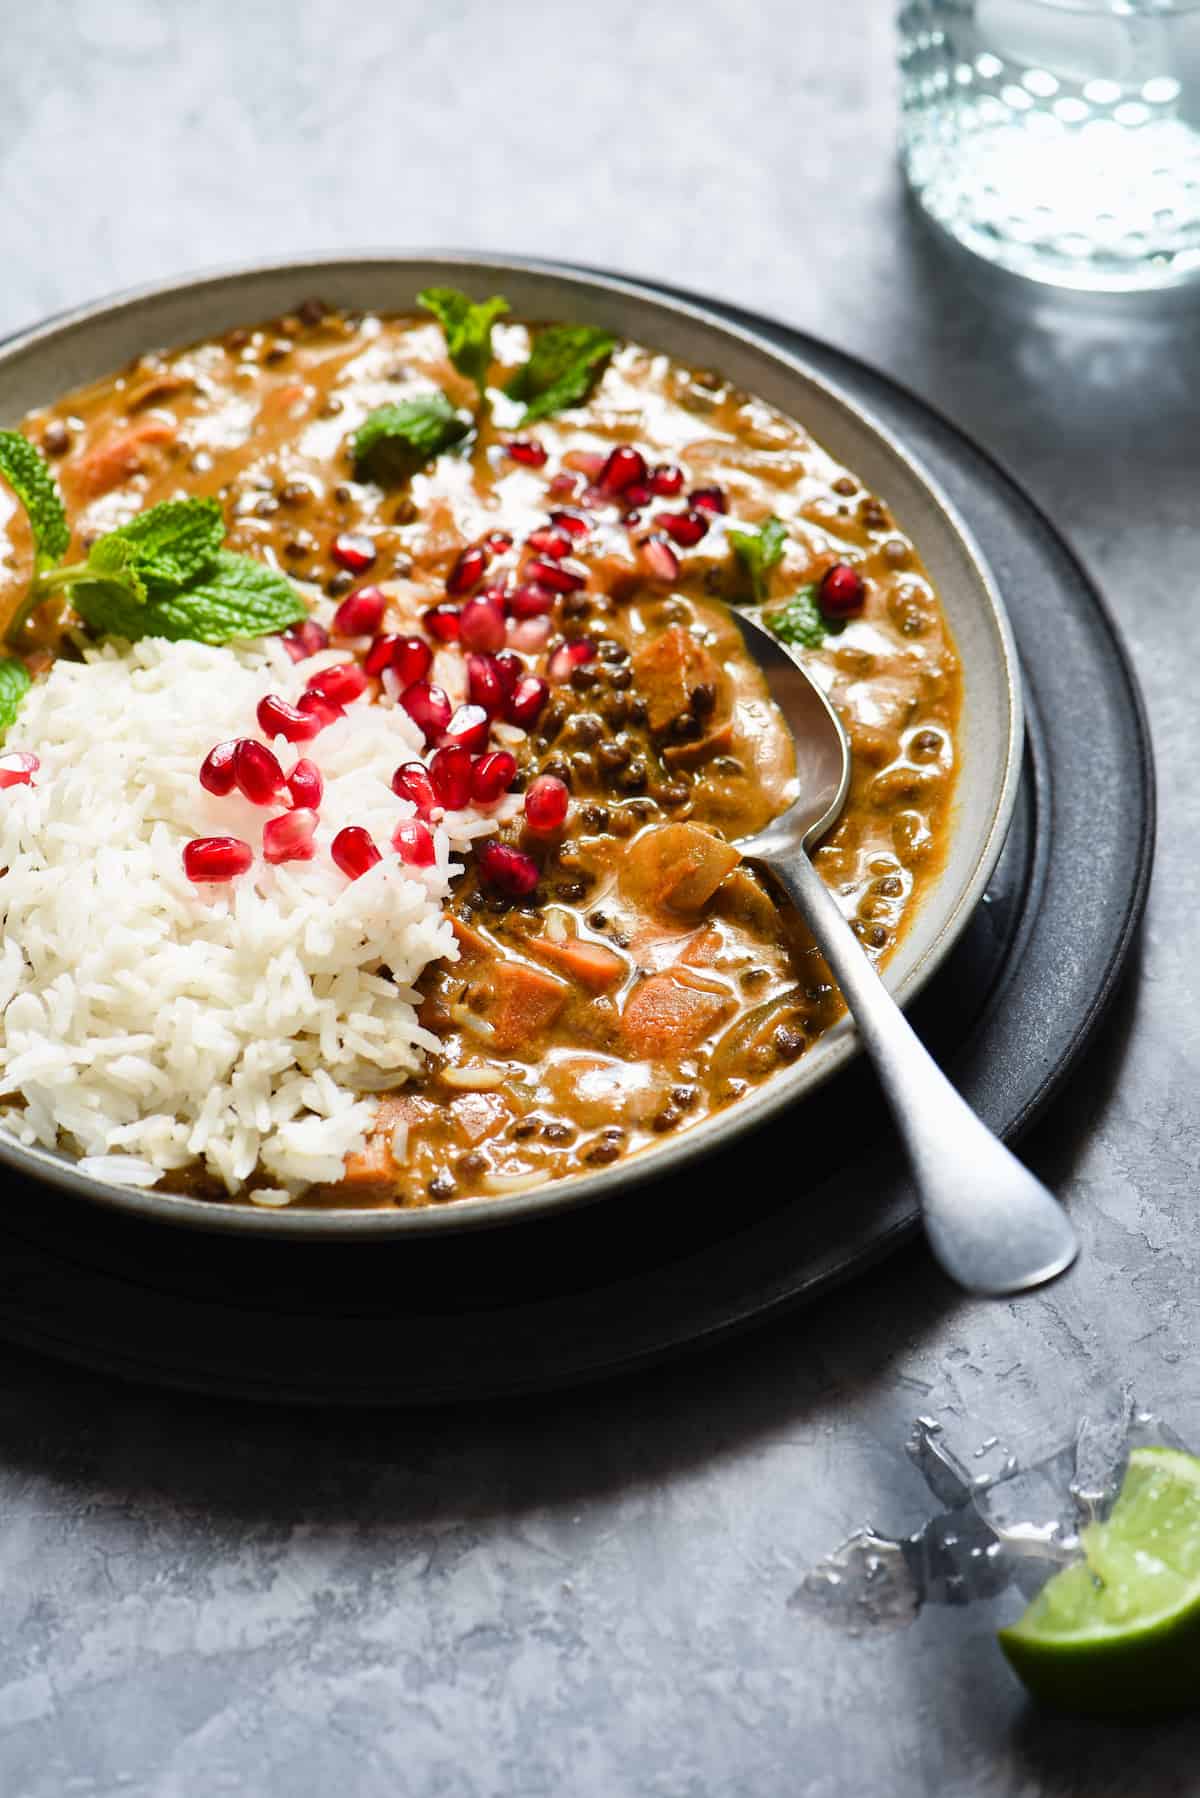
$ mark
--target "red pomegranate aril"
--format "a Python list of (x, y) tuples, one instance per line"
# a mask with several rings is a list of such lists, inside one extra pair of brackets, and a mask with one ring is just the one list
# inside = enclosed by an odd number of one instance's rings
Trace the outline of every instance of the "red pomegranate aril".
[(523, 619), (513, 619), (508, 622), (507, 641), (511, 649), (529, 655), (537, 655), (544, 648), (552, 633), (553, 627), (551, 618), (547, 615)]
[(375, 544), (371, 538), (361, 533), (343, 532), (335, 536), (331, 545), (331, 558), (342, 568), (354, 574), (363, 574), (373, 565), (377, 554)]
[(184, 847), (182, 854), (184, 872), (194, 883), (213, 883), (224, 882), (248, 871), (253, 861), (253, 853), (249, 844), (233, 836), (215, 836), (191, 839)]
[(471, 790), (472, 756), (464, 746), (446, 745), (436, 751), (429, 763), (429, 777), (438, 802), (449, 810), (460, 810), (469, 803)]
[(483, 548), (492, 556), (503, 554), (512, 548), (513, 540), (511, 534), (506, 531), (499, 530), (490, 533), (483, 539)]
[(847, 563), (839, 562), (828, 567), (821, 579), (818, 591), (818, 606), (827, 617), (842, 618), (854, 615), (862, 610), (865, 600), (865, 583), (857, 570)]
[(506, 717), (509, 722), (527, 730), (536, 720), (546, 703), (549, 692), (548, 684), (541, 677), (525, 674), (518, 680), (506, 705)]
[(507, 694), (505, 683), (493, 654), (471, 654), (467, 659), (468, 698), (474, 707), (481, 708), (488, 716), (495, 716), (502, 710)]
[(490, 752), (480, 757), (473, 766), (471, 777), (471, 799), (477, 804), (490, 804), (499, 799), (508, 788), (517, 772), (516, 758), (505, 750)]
[(638, 545), (639, 562), (646, 573), (653, 579), (667, 583), (675, 581), (680, 574), (680, 564), (677, 555), (665, 538), (651, 535), (641, 540)]
[(382, 859), (380, 852), (367, 830), (361, 826), (351, 825), (343, 828), (335, 836), (330, 847), (331, 856), (337, 867), (352, 880), (359, 878)]
[(32, 752), (16, 751), (9, 751), (0, 754), (0, 789), (21, 785), (34, 785), (32, 776), (40, 767), (40, 758)]
[(548, 453), (543, 445), (535, 439), (518, 439), (509, 441), (505, 446), (508, 456), (520, 464), (534, 468), (542, 468), (548, 459)]
[(297, 701), (297, 710), (306, 715), (311, 715), (317, 719), (321, 728), (325, 728), (344, 716), (343, 706), (324, 694), (316, 691), (306, 691)]
[(651, 472), (648, 485), (655, 496), (666, 498), (674, 498), (683, 490), (684, 476), (682, 469), (673, 464), (659, 464)]
[(418, 816), (428, 819), (435, 805), (439, 803), (428, 770), (422, 762), (414, 760), (401, 765), (396, 770), (392, 779), (392, 790), (399, 797), (408, 800), (415, 806)]
[(585, 476), (590, 480), (594, 480), (606, 465), (608, 459), (603, 452), (596, 452), (581, 450), (570, 450), (562, 458), (564, 468), (569, 469)]
[(510, 650), (504, 650), (494, 658), (497, 671), (500, 677), (506, 698), (513, 692), (517, 683), (526, 672), (524, 665), (518, 656)]
[(309, 759), (301, 758), (287, 777), (287, 785), (294, 807), (316, 811), (319, 807), (324, 793), (324, 780), (319, 768)]
[(481, 845), (477, 853), (477, 868), (485, 882), (501, 893), (514, 897), (525, 897), (536, 888), (539, 877), (538, 865), (530, 856), (507, 845), (490, 841)]
[(244, 738), (237, 741), (234, 754), (234, 773), (236, 784), (247, 800), (260, 805), (270, 804), (285, 785), (282, 769), (272, 750), (252, 739)]
[(567, 593), (579, 591), (586, 585), (586, 570), (576, 563), (567, 564), (538, 558), (530, 561), (525, 570), (529, 581), (550, 588), (556, 593)]
[(551, 611), (556, 602), (557, 594), (545, 584), (531, 581), (518, 586), (508, 597), (510, 615), (519, 619), (541, 616)]
[(474, 545), (463, 550), (457, 558), (446, 579), (447, 594), (458, 597), (465, 595), (478, 584), (486, 571), (488, 560), (487, 552), (480, 546)]
[(392, 654), (395, 647), (402, 640), (397, 634), (386, 634), (375, 638), (364, 659), (364, 667), (369, 676), (380, 678), (386, 668), (390, 666)]
[(348, 594), (339, 605), (334, 615), (333, 628), (337, 634), (350, 637), (372, 636), (379, 630), (387, 603), (386, 596), (379, 587), (367, 586)]
[(632, 508), (643, 507), (648, 504), (653, 496), (650, 486), (645, 483), (635, 483), (625, 489), (621, 497), (624, 504)]
[(563, 510), (556, 510), (550, 513), (551, 524), (558, 529), (577, 541), (589, 535), (592, 527), (589, 521), (571, 512)]
[(309, 691), (315, 692), (341, 706), (345, 706), (362, 695), (367, 689), (368, 677), (364, 669), (355, 662), (333, 665), (320, 671), (309, 678), (307, 685)]
[(445, 731), (444, 739), (449, 745), (460, 747), (473, 754), (479, 753), (486, 747), (490, 720), (488, 712), (478, 704), (470, 703), (457, 707)]
[(727, 510), (727, 503), (723, 490), (717, 485), (693, 490), (688, 496), (688, 503), (694, 509), (714, 515), (724, 514)]
[[(225, 796), (231, 792), (235, 783), (235, 759), (238, 746), (237, 739), (218, 744), (209, 753), (199, 771), (200, 784), (209, 792), (218, 796)], [(0, 781), (0, 784), (12, 784), (12, 781)]]
[(432, 665), (433, 651), (425, 639), (415, 636), (405, 636), (394, 639), (389, 665), (403, 689), (426, 678)]
[(547, 666), (547, 678), (551, 684), (562, 684), (568, 681), (573, 670), (593, 660), (596, 653), (595, 643), (584, 637), (562, 643), (551, 653)]
[(296, 860), (311, 860), (315, 852), (313, 835), (318, 819), (315, 810), (301, 807), (294, 809), (268, 821), (264, 827), (262, 843), (264, 860), (272, 864)]
[(552, 775), (541, 775), (533, 781), (525, 794), (524, 807), (526, 827), (537, 834), (550, 834), (560, 829), (566, 818), (569, 804), (569, 792), (563, 781)]
[(601, 468), (596, 484), (605, 495), (612, 496), (623, 494), (632, 484), (645, 484), (648, 471), (644, 457), (634, 447), (622, 445), (613, 450)]
[(448, 602), (441, 602), (424, 613), (423, 620), (426, 630), (440, 642), (453, 642), (458, 640), (460, 632), (460, 608)]
[(555, 497), (573, 496), (577, 494), (583, 484), (583, 477), (567, 471), (563, 471), (553, 476), (547, 484), (547, 492)]
[(427, 741), (439, 738), (450, 722), (452, 712), (451, 702), (442, 687), (424, 680), (419, 680), (406, 688), (401, 695), (399, 703), (423, 732)]
[(322, 728), (320, 721), (310, 713), (305, 713), (276, 695), (266, 695), (259, 702), (256, 713), (259, 726), (265, 735), (271, 738), (282, 734), (288, 741), (306, 741), (316, 736)]
[(477, 596), (465, 601), (461, 616), (460, 641), (465, 649), (473, 651), (494, 652), (502, 648), (505, 641), (505, 619), (502, 603), (493, 597)]
[(292, 660), (297, 662), (317, 653), (328, 646), (329, 635), (323, 626), (310, 618), (302, 621), (282, 633), (281, 641)]
[(432, 834), (427, 824), (418, 819), (406, 819), (398, 823), (392, 837), (392, 844), (402, 862), (410, 866), (423, 867), (432, 865), (435, 860), (435, 846)]
[(657, 526), (668, 533), (675, 543), (682, 547), (689, 548), (699, 543), (708, 531), (708, 519), (702, 512), (689, 511), (685, 512), (660, 514), (655, 521)]
[(569, 555), (571, 548), (571, 537), (565, 533), (551, 527), (540, 527), (529, 533), (525, 546), (536, 554), (557, 561)]

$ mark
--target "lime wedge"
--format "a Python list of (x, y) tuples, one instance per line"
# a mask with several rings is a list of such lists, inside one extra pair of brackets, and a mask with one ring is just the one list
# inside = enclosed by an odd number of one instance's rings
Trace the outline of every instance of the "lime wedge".
[(1163, 1447), (1135, 1449), (1120, 1492), (1107, 1521), (1087, 1526), (1081, 1533), (1085, 1559), (1064, 1569), (1049, 1581), (1017, 1624), (1000, 1632), (1000, 1643), (1012, 1667), (1036, 1699), (1075, 1714), (1131, 1720), (1195, 1705), (1200, 1699), (1200, 1458)]

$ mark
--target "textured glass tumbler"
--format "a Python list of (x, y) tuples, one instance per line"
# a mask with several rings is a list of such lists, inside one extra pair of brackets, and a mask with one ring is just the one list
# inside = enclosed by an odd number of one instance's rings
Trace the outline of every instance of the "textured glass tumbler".
[(903, 162), (911, 188), (930, 218), (966, 247), (1016, 272), (1062, 286), (1094, 290), (1139, 290), (1200, 280), (1200, 0), (904, 0), (900, 10)]

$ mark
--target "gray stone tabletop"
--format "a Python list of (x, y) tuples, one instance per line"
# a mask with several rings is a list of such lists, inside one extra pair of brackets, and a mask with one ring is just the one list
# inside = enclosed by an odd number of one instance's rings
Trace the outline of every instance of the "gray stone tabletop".
[(1156, 880), (1137, 964), (1087, 1061), (1026, 1148), (1067, 1199), (1085, 1245), (1079, 1271), (1056, 1289), (1013, 1305), (964, 1301), (914, 1248), (806, 1313), (700, 1359), (576, 1395), (428, 1414), (309, 1415), (160, 1395), (0, 1350), (0, 1792), (7, 1798), (376, 1794), (856, 1798), (1193, 1793), (1200, 1790), (1196, 1726), (1127, 1733), (1036, 1719), (997, 1654), (992, 1633), (1015, 1601), (926, 1610), (908, 1630), (840, 1634), (786, 1606), (804, 1567), (865, 1519), (898, 1532), (921, 1522), (929, 1500), (902, 1450), (914, 1414), (932, 1415), (965, 1451), (993, 1435), (1022, 1448), (1062, 1441), (1083, 1409), (1121, 1380), (1199, 1443), (1197, 1226), (1200, 821), (1194, 669), (1200, 659), (1196, 300), (1168, 309), (1062, 306), (970, 281), (935, 250), (906, 208), (894, 163), (891, 10), (885, 0), (692, 0), (692, 4), (348, 0), (46, 0), (5, 10), (0, 76), (0, 331), (118, 287), (195, 268), (318, 249), (444, 245), (560, 256), (670, 280), (778, 315), (897, 374), (997, 453), (1066, 529), (1119, 615), (1144, 685), (1156, 739), (1163, 811)]

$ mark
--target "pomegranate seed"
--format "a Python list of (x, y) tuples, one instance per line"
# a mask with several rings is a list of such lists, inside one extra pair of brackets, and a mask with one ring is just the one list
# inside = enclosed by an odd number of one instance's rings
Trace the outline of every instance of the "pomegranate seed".
[(635, 483), (625, 489), (622, 495), (622, 502), (629, 507), (642, 507), (648, 504), (652, 497), (652, 491), (649, 485), (644, 483)]
[(438, 749), (430, 760), (428, 773), (437, 800), (448, 809), (459, 810), (469, 803), (471, 790), (472, 756), (465, 747), (454, 745), (447, 745)]
[(595, 643), (585, 637), (562, 643), (551, 654), (547, 667), (547, 678), (551, 684), (561, 684), (567, 681), (575, 668), (591, 661), (596, 653)]
[(589, 521), (565, 510), (555, 510), (549, 515), (552, 525), (577, 540), (589, 535), (592, 527)]
[(582, 477), (576, 475), (569, 472), (562, 472), (551, 478), (547, 485), (547, 491), (551, 494), (557, 496), (574, 496), (582, 484)]
[(390, 665), (393, 648), (402, 640), (397, 634), (386, 634), (375, 638), (364, 659), (364, 667), (369, 676), (380, 678), (386, 668)]
[(724, 514), (727, 510), (727, 503), (723, 490), (717, 485), (693, 490), (687, 498), (690, 506), (700, 511), (715, 515)]
[(503, 554), (512, 548), (513, 539), (510, 533), (501, 530), (489, 533), (483, 540), (483, 545), (489, 554), (493, 556)]
[(505, 683), (494, 656), (490, 654), (473, 654), (467, 657), (468, 697), (473, 707), (480, 708), (489, 716), (495, 716), (502, 710), (507, 694)]
[(509, 610), (513, 617), (528, 618), (543, 615), (551, 611), (556, 601), (556, 593), (548, 586), (535, 582), (529, 582), (517, 587), (509, 596)]
[(249, 844), (233, 836), (215, 836), (191, 839), (184, 847), (182, 857), (185, 874), (195, 883), (225, 882), (247, 871), (252, 865), (253, 853)]
[(278, 760), (270, 749), (252, 739), (244, 738), (236, 742), (233, 761), (235, 781), (242, 794), (252, 803), (263, 805), (270, 804), (286, 783)]
[(526, 539), (526, 547), (538, 555), (560, 560), (571, 552), (571, 537), (565, 533), (554, 528), (541, 527), (531, 532)]
[(310, 713), (305, 713), (276, 695), (266, 695), (259, 702), (256, 713), (259, 726), (265, 736), (272, 738), (281, 734), (289, 741), (309, 740), (317, 735), (322, 727), (320, 721)]
[(433, 653), (428, 641), (416, 636), (403, 636), (394, 640), (388, 664), (399, 681), (401, 689), (426, 678), (432, 665)]
[(658, 527), (666, 531), (676, 544), (686, 548), (692, 547), (699, 543), (708, 530), (708, 520), (703, 512), (661, 513), (655, 521)]
[(319, 768), (309, 759), (301, 758), (287, 777), (287, 786), (295, 808), (315, 810), (319, 808), (324, 792), (324, 780)]
[(332, 858), (339, 869), (351, 880), (359, 878), (382, 859), (381, 854), (367, 830), (360, 826), (352, 825), (343, 828), (335, 835), (330, 848)]
[(460, 611), (458, 607), (447, 602), (441, 602), (423, 614), (423, 622), (428, 632), (440, 642), (457, 642), (460, 632)]
[(408, 800), (414, 805), (419, 816), (428, 819), (438, 801), (428, 770), (422, 762), (414, 760), (401, 765), (396, 770), (392, 779), (392, 790), (398, 797)]
[(463, 550), (452, 567), (446, 581), (446, 592), (453, 596), (463, 596), (476, 586), (486, 571), (488, 556), (483, 548), (477, 545)]
[(308, 690), (317, 693), (341, 706), (345, 706), (362, 695), (367, 688), (368, 678), (363, 668), (355, 663), (344, 663), (331, 666), (311, 676), (307, 684)]
[(310, 618), (302, 621), (282, 633), (281, 642), (294, 662), (305, 659), (328, 646), (329, 634), (320, 624)]
[(518, 681), (525, 674), (525, 668), (519, 657), (508, 650), (504, 650), (495, 657), (495, 664), (501, 680), (506, 699), (513, 691)]
[(462, 609), (460, 639), (464, 648), (476, 651), (495, 652), (503, 647), (505, 640), (505, 621), (502, 603), (497, 599), (485, 596), (476, 596), (465, 603)]
[(541, 775), (533, 781), (525, 794), (524, 811), (527, 828), (538, 834), (550, 834), (557, 831), (565, 821), (569, 803), (569, 792), (563, 781), (552, 775)]
[(490, 752), (480, 757), (472, 769), (471, 782), (471, 798), (477, 804), (489, 804), (498, 800), (510, 785), (517, 771), (516, 759), (509, 752), (501, 750)]
[(20, 751), (8, 751), (0, 754), (0, 789), (21, 785), (34, 785), (32, 775), (40, 768), (40, 759), (35, 753)]
[(334, 537), (331, 547), (331, 558), (342, 568), (354, 574), (364, 574), (373, 564), (376, 558), (376, 548), (372, 538), (361, 533), (343, 532)]
[(315, 851), (313, 835), (318, 819), (315, 811), (308, 808), (296, 808), (268, 821), (264, 827), (262, 843), (264, 859), (269, 863), (276, 864), (288, 861), (307, 861), (313, 858)]
[(653, 579), (669, 583), (677, 579), (680, 572), (679, 560), (671, 546), (663, 537), (649, 535), (638, 543), (638, 558), (646, 573)]
[(506, 706), (506, 717), (512, 724), (528, 729), (536, 720), (545, 705), (549, 692), (548, 684), (538, 676), (525, 674), (517, 682)]
[(671, 498), (676, 496), (683, 490), (684, 476), (682, 469), (673, 464), (659, 464), (650, 473), (649, 486), (652, 493), (658, 497)]
[(418, 819), (407, 819), (398, 823), (392, 837), (392, 844), (403, 862), (412, 866), (423, 867), (432, 865), (435, 860), (435, 849), (434, 840), (427, 824)]
[(510, 440), (505, 446), (508, 455), (514, 460), (523, 465), (535, 468), (542, 468), (548, 459), (548, 453), (541, 443), (533, 439)]
[(865, 602), (865, 583), (856, 569), (844, 562), (838, 562), (828, 567), (821, 580), (818, 592), (818, 603), (821, 611), (828, 617), (842, 618), (854, 615), (861, 611)]
[(576, 563), (564, 564), (542, 559), (534, 559), (527, 564), (526, 573), (532, 583), (551, 588), (556, 593), (568, 593), (578, 591), (586, 585), (586, 570)]
[(511, 620), (508, 627), (507, 640), (511, 648), (529, 654), (536, 654), (545, 646), (552, 632), (552, 622), (549, 616), (544, 615), (526, 619)]
[(594, 452), (579, 450), (573, 450), (566, 453), (562, 459), (564, 467), (584, 475), (590, 480), (594, 480), (606, 465), (608, 459), (603, 452)]
[(311, 715), (317, 719), (321, 728), (325, 728), (344, 716), (344, 707), (323, 693), (307, 690), (297, 701), (297, 710), (306, 715)]
[(490, 841), (481, 845), (477, 853), (477, 864), (481, 877), (490, 885), (506, 895), (517, 897), (527, 896), (537, 886), (539, 874), (537, 865), (531, 857), (506, 845)]
[(460, 706), (456, 709), (444, 734), (444, 740), (450, 745), (460, 747), (474, 754), (482, 751), (488, 742), (489, 714), (482, 706), (473, 703)]
[(338, 607), (334, 615), (333, 624), (334, 631), (343, 636), (355, 637), (375, 634), (379, 629), (387, 603), (386, 596), (377, 586), (366, 586), (348, 594)]
[(621, 494), (631, 485), (645, 483), (647, 478), (647, 465), (640, 452), (630, 446), (621, 445), (613, 450), (601, 468), (597, 484), (602, 493), (611, 496)]
[[(224, 796), (231, 792), (235, 783), (235, 760), (238, 743), (234, 740), (216, 745), (203, 762), (199, 774), (200, 784), (208, 791), (218, 796)], [(9, 758), (0, 758), (0, 765)], [(13, 784), (10, 780), (0, 784)]]
[(406, 688), (401, 695), (399, 703), (423, 732), (427, 742), (438, 738), (450, 723), (452, 709), (450, 701), (442, 687), (424, 680), (419, 680)]

